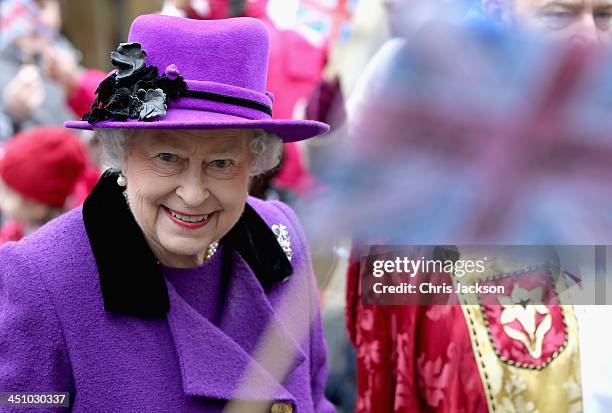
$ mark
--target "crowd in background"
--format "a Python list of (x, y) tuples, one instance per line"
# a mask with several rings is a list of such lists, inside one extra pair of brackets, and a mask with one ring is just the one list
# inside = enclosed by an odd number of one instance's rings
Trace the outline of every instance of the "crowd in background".
[[(447, 73), (439, 73), (439, 78), (414, 75), (423, 69), (452, 66), (453, 59), (437, 60), (427, 55), (427, 46), (411, 53), (424, 59), (417, 64), (394, 57), (391, 74), (380, 73), (359, 90), (358, 79), (374, 54), (391, 38), (406, 35), (404, 24), (411, 18), (410, 1), (369, 0), (328, 2), (311, 0), (301, 2), (327, 19), (328, 25), (321, 29), (295, 10), (292, 19), (283, 20), (278, 3), (271, 0), (168, 0), (161, 4), (160, 13), (197, 19), (216, 19), (247, 16), (263, 20), (271, 36), (268, 88), (274, 95), (274, 117), (321, 120), (333, 126), (330, 134), (305, 145), (285, 144), (283, 162), (275, 172), (253, 180), (251, 194), (266, 199), (278, 199), (295, 206), (330, 189), (328, 168), (345, 155), (344, 150), (332, 152), (331, 143), (349, 132), (352, 112), (347, 113), (344, 102), (358, 90), (362, 104), (374, 95), (379, 108), (392, 101), (402, 82), (386, 84), (390, 77), (408, 73), (415, 77), (409, 93), (427, 83), (427, 97)], [(18, 240), (64, 212), (83, 203), (105, 167), (99, 158), (97, 136), (92, 132), (74, 133), (62, 128), (63, 121), (80, 118), (94, 101), (97, 85), (106, 75), (105, 68), (81, 67), (82, 56), (62, 31), (62, 11), (58, 0), (0, 0), (0, 232), (0, 244)], [(359, 253), (355, 248), (350, 261), (351, 241), (341, 232), (372, 217), (385, 195), (387, 181), (378, 181), (374, 192), (366, 172), (379, 167), (397, 152), (413, 155), (407, 142), (388, 141), (387, 152), (380, 153), (363, 138), (354, 145), (363, 145), (370, 160), (366, 169), (351, 169), (351, 178), (341, 184), (354, 190), (338, 206), (364, 205), (360, 215), (348, 213), (337, 221), (349, 223), (324, 239), (318, 237), (312, 246), (314, 264), (320, 284), (329, 354), (328, 398), (342, 411), (377, 411), (373, 404), (383, 411), (413, 411), (420, 405), (424, 411), (460, 411), (436, 409), (442, 399), (441, 387), (426, 381), (419, 388), (424, 395), (422, 400), (403, 393), (394, 380), (401, 380), (396, 369), (375, 385), (367, 381), (376, 375), (370, 366), (387, 353), (373, 348), (374, 339), (359, 341), (361, 337), (390, 334), (390, 318), (407, 316), (361, 306), (358, 295)], [(493, 40), (501, 38), (496, 28), (522, 15), (506, 15), (500, 1), (484, 1), (485, 11), (496, 20), (490, 25), (475, 23), (484, 19), (479, 0), (461, 2), (464, 22), (473, 22), (473, 32)], [(389, 135), (397, 137), (397, 131), (384, 130), (385, 123), (400, 128), (413, 125), (397, 117), (388, 119), (374, 107), (369, 117), (378, 129), (371, 131), (369, 121), (359, 124), (361, 135), (383, 140)], [(433, 216), (448, 228), (443, 209), (429, 208), (430, 214), (415, 214), (412, 221), (388, 220), (397, 210), (388, 207), (380, 228), (390, 229), (421, 228)], [(405, 178), (407, 173), (431, 173), (429, 189), (450, 188), (460, 175), (452, 172), (437, 180), (435, 168), (427, 169), (417, 162), (437, 156), (419, 154), (410, 160), (418, 167), (401, 170)], [(555, 30), (579, 44), (598, 39), (596, 35), (573, 36), (563, 11), (553, 11), (540, 25), (560, 26)], [(474, 211), (465, 199), (435, 199), (430, 203), (455, 208), (452, 213)], [(453, 88), (464, 80), (468, 86), (487, 81), (485, 70), (477, 81), (469, 76), (454, 78)], [(424, 24), (419, 33), (423, 38), (440, 33)], [(442, 315), (428, 313), (421, 318), (441, 323)], [(324, 232), (329, 217), (316, 215)], [(358, 398), (357, 367), (363, 370)], [(448, 320), (464, 317), (454, 308)], [(348, 303), (345, 296), (347, 267), (349, 271)], [(365, 233), (365, 240), (375, 240), (380, 234)], [(380, 322), (385, 329), (374, 332), (373, 323)], [(400, 210), (418, 210), (406, 207), (407, 201), (402, 198)], [(486, 50), (488, 41), (471, 43)], [(501, 197), (493, 201), (507, 206), (507, 198)], [(450, 126), (445, 133), (462, 135)], [(398, 176), (384, 176), (397, 185)], [(441, 132), (428, 130), (428, 139)], [(473, 410), (479, 401), (472, 393)], [(429, 372), (439, 380), (441, 371)], [(441, 234), (429, 225), (430, 234)], [(551, 94), (552, 98), (562, 100), (564, 96)], [(446, 149), (453, 151), (456, 147), (449, 144)]]

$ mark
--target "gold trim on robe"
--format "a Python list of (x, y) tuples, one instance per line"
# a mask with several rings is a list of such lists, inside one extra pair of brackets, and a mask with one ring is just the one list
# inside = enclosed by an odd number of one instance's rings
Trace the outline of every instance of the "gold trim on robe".
[[(493, 413), (579, 413), (583, 412), (577, 322), (573, 307), (563, 292), (566, 288), (565, 279), (556, 271), (550, 271), (553, 286), (560, 304), (553, 304), (562, 310), (555, 313), (563, 316), (565, 339), (555, 352), (538, 365), (518, 362), (501, 356), (492, 336), (491, 319), (486, 314), (484, 305), (476, 294), (458, 294), (466, 321), (487, 400), (489, 411)], [(513, 340), (516, 348), (523, 348), (526, 354), (537, 359), (542, 355), (542, 349), (548, 339), (552, 340), (554, 336), (551, 330), (551, 306), (540, 303), (542, 290), (514, 285), (512, 293), (499, 301), (500, 309), (496, 321), (499, 334), (506, 334), (505, 341)], [(472, 284), (477, 281), (498, 280), (510, 275), (514, 276), (545, 265), (556, 265), (549, 260), (542, 262), (542, 257), (508, 256), (498, 256), (500, 250), (496, 250), (494, 259), (488, 260), (484, 273), (469, 273), (462, 277), (454, 277), (454, 283)], [(462, 252), (462, 259), (477, 255), (482, 256), (482, 250), (472, 247)], [(490, 258), (492, 251), (487, 251)]]

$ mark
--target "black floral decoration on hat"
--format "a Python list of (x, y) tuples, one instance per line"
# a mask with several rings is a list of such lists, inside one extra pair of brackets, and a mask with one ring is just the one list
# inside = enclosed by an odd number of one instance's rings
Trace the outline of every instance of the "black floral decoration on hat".
[(151, 89), (145, 90), (141, 88), (138, 92), (138, 99), (143, 103), (139, 115), (139, 119), (147, 119), (165, 115), (167, 106), (165, 103), (166, 96), (161, 88)]
[(123, 43), (118, 46), (117, 51), (111, 53), (111, 60), (114, 66), (118, 68), (117, 77), (119, 80), (130, 76), (134, 73), (142, 69), (145, 65), (145, 60), (147, 55), (145, 51), (141, 49), (141, 45), (137, 43)]
[(124, 121), (128, 119), (149, 120), (166, 115), (168, 100), (180, 98), (186, 92), (186, 83), (174, 65), (170, 65), (162, 76), (158, 76), (158, 68), (154, 66), (146, 66), (145, 61), (147, 55), (139, 43), (123, 43), (118, 46), (117, 51), (111, 53), (111, 60), (117, 70), (101, 82), (96, 90), (96, 98), (91, 106), (91, 111), (85, 114), (82, 119), (91, 124), (112, 118), (119, 121)]

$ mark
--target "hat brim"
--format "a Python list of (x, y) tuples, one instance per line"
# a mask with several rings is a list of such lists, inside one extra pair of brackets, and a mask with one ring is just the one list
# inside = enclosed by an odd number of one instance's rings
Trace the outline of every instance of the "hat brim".
[(277, 119), (251, 120), (236, 116), (214, 112), (190, 109), (176, 108), (169, 108), (164, 117), (158, 120), (146, 121), (141, 121), (134, 119), (129, 119), (125, 121), (104, 121), (91, 124), (85, 121), (68, 121), (64, 123), (65, 128), (88, 130), (103, 128), (114, 129), (122, 128), (127, 129), (261, 129), (277, 135), (286, 143), (298, 141), (314, 137), (328, 132), (330, 127), (326, 123), (308, 120), (285, 120)]

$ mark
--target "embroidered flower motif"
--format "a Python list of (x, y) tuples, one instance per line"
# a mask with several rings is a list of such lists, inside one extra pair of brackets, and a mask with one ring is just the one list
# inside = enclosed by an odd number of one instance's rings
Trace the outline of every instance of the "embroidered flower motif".
[(374, 310), (367, 308), (362, 308), (359, 314), (358, 321), (360, 326), (362, 330), (367, 331), (372, 331), (374, 324)]
[(148, 120), (165, 115), (167, 108), (168, 101), (182, 96), (186, 90), (186, 84), (175, 65), (169, 65), (162, 76), (158, 76), (158, 68), (154, 66), (146, 66), (145, 61), (147, 55), (139, 43), (123, 43), (118, 46), (117, 51), (111, 53), (111, 60), (116, 70), (100, 83), (96, 91), (97, 96), (91, 107), (91, 111), (85, 114), (82, 119), (91, 124), (112, 118), (118, 121), (124, 121), (128, 119)]
[(370, 342), (364, 343), (359, 348), (357, 352), (357, 358), (361, 360), (367, 370), (373, 370), (374, 366), (380, 364), (382, 359), (382, 353), (381, 344), (379, 340), (375, 340)]
[(356, 410), (355, 408), (356, 413), (367, 413), (372, 412), (372, 401), (373, 393), (370, 387), (364, 391), (362, 397), (358, 398), (356, 405)]
[(563, 386), (566, 391), (567, 396), (569, 404), (568, 409), (568, 413), (582, 413), (582, 395), (580, 383), (580, 379), (575, 377), (570, 377), (566, 383)]
[(433, 305), (426, 313), (426, 317), (430, 320), (434, 321), (438, 321), (446, 317), (448, 317), (453, 307), (449, 305)]
[(499, 410), (504, 412), (513, 413), (539, 413), (534, 402), (528, 399), (528, 395), (523, 394), (527, 391), (527, 385), (524, 380), (520, 376), (513, 372), (512, 372), (504, 385), (504, 389), (506, 393), (505, 397), (502, 397), (499, 404)]
[(396, 377), (396, 387), (394, 401), (394, 410), (406, 411), (409, 407), (410, 395), (416, 392), (412, 379), (411, 360), (413, 347), (411, 345), (411, 336), (407, 333), (399, 333), (396, 338), (395, 344), (396, 352), (397, 368), (395, 373)]
[[(504, 328), (505, 333), (513, 339), (523, 343), (531, 356), (536, 359), (541, 357), (545, 334), (546, 335), (552, 327), (552, 317), (548, 308), (544, 305), (536, 303), (541, 301), (542, 293), (542, 289), (538, 287), (532, 290), (523, 289), (519, 285), (515, 285), (511, 297), (505, 296), (501, 296), (497, 299), (504, 308), (501, 314), (500, 321)], [(510, 326), (516, 319), (519, 323), (521, 330)], [(538, 314), (544, 317), (538, 324), (537, 319)]]
[(451, 368), (449, 363), (444, 361), (439, 357), (434, 360), (426, 360), (426, 354), (420, 354), (417, 359), (417, 370), (419, 387), (424, 395), (425, 400), (428, 405), (436, 408), (444, 398), (444, 391), (450, 379)]

